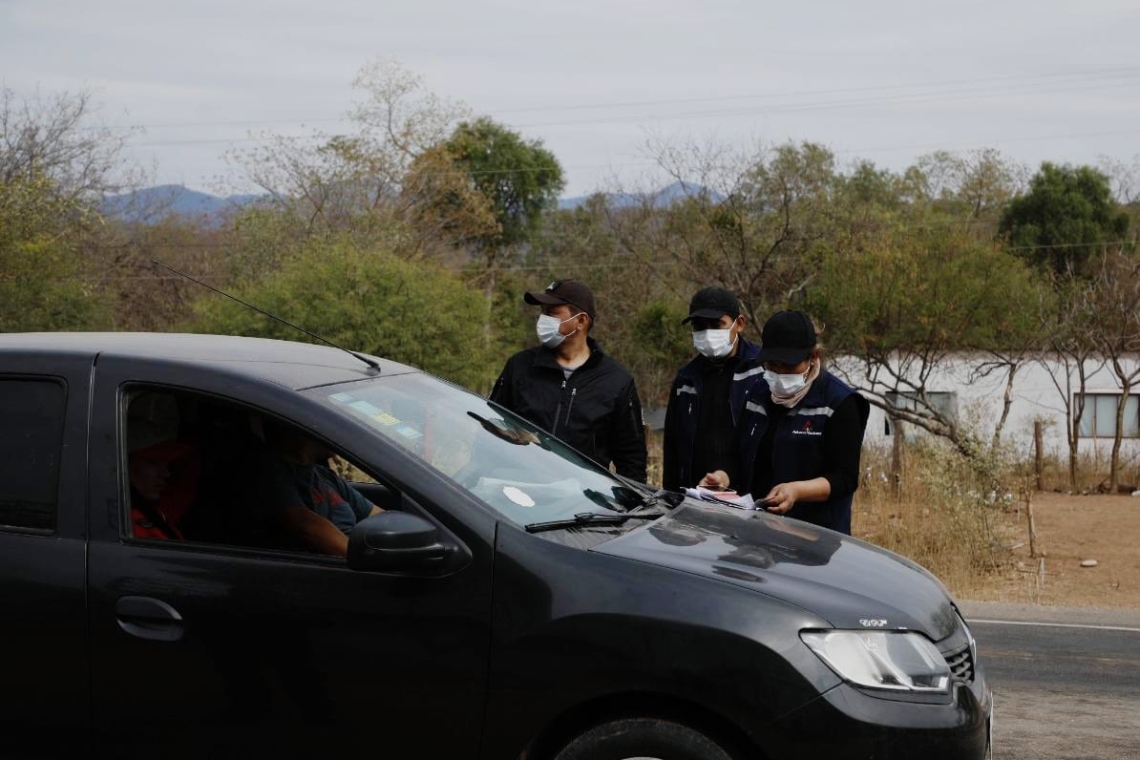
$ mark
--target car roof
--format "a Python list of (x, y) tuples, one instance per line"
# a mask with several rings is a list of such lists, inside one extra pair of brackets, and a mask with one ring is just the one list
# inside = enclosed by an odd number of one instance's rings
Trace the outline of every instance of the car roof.
[[(201, 334), (147, 333), (61, 333), (0, 333), (0, 354), (12, 350), (94, 357), (98, 355), (163, 361), (171, 364), (201, 367), (207, 366), (297, 389), (375, 377), (376, 373), (363, 361), (342, 350), (328, 346), (288, 341), (246, 337)], [(380, 377), (417, 371), (405, 365), (376, 357), (368, 356), (380, 366)]]

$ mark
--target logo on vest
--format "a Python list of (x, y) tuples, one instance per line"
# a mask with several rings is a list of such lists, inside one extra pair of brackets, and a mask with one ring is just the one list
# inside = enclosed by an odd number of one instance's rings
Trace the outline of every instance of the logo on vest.
[(822, 431), (817, 431), (813, 429), (812, 421), (809, 419), (805, 419), (800, 429), (791, 431), (793, 435), (822, 436)]

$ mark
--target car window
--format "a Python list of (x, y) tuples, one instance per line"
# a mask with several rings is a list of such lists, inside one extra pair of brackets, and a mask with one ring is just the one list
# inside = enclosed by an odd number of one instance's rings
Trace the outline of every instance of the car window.
[(416, 373), (310, 390), (340, 413), (352, 417), (431, 466), (508, 519), (523, 525), (569, 518), (581, 512), (625, 512), (644, 498), (644, 492), (625, 483), (596, 463), (530, 423), (480, 397), (432, 377)]
[[(380, 509), (398, 505), (398, 497), (324, 443), (295, 425), (247, 407), (210, 396), (135, 385), (125, 394), (122, 455), (125, 478), (125, 533), (129, 538), (169, 542), (226, 545), (333, 555), (343, 554), (347, 536), (356, 523)], [(313, 530), (325, 540), (313, 540)]]
[(66, 400), (66, 388), (56, 380), (2, 379), (0, 383), (0, 527), (12, 527), (47, 532), (55, 531), (56, 523), (57, 500)]
[(376, 484), (378, 481), (366, 472), (342, 457), (338, 455), (334, 455), (330, 461), (330, 468), (336, 473), (348, 481), (353, 483)]

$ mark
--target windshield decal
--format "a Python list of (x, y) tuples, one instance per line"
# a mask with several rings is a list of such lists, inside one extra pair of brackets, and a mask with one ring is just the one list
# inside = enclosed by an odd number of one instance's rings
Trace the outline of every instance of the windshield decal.
[(510, 501), (519, 506), (529, 508), (535, 506), (536, 502), (526, 493), (520, 489), (514, 486), (504, 486), (503, 493)]
[[(328, 396), (332, 400), (349, 407), (386, 427), (390, 427), (399, 424), (402, 420), (364, 400), (359, 400), (350, 393), (344, 392)], [(416, 437), (405, 432), (406, 437)]]
[(368, 416), (375, 417), (379, 414), (383, 414), (383, 410), (364, 400), (359, 400), (349, 403), (349, 406), (361, 413)]
[(407, 438), (414, 440), (422, 437), (423, 435), (421, 432), (410, 426), (405, 424), (402, 424), (394, 428), (395, 432)]

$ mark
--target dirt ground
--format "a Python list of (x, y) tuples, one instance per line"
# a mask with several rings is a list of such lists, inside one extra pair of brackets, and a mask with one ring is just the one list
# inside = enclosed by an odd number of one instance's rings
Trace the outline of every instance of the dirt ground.
[[(1084, 496), (1041, 492), (1033, 496), (1033, 511), (1037, 536), (1037, 557), (1031, 557), (1026, 515), (1024, 509), (1008, 514), (1006, 546), (1013, 545), (1011, 566), (984, 579), (972, 588), (959, 590), (958, 594), (966, 599), (1065, 606), (1140, 608), (1140, 497), (1099, 495)], [(1096, 567), (1081, 567), (1084, 560), (1096, 560)], [(1041, 557), (1044, 561), (1044, 575), (1040, 568)]]

